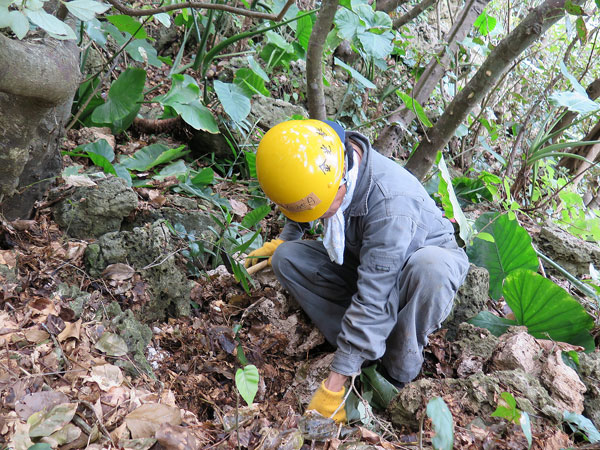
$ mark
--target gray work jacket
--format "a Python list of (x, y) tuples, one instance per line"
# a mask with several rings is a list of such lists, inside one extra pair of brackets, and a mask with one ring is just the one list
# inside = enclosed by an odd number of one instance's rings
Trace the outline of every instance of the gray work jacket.
[[(359, 168), (358, 179), (351, 203), (344, 213), (346, 218), (345, 237), (345, 247), (359, 260), (357, 289), (345, 313), (337, 340), (337, 348), (331, 370), (349, 376), (358, 373), (364, 360), (375, 361), (385, 353), (385, 342), (396, 322), (395, 317), (390, 316), (389, 296), (397, 282), (405, 263), (416, 250), (426, 246), (457, 248), (452, 224), (446, 219), (417, 179), (397, 163), (385, 157), (372, 148), (367, 138), (361, 134), (348, 131), (345, 135), (363, 148), (363, 155)], [(285, 241), (301, 239), (305, 230), (311, 225), (288, 221), (279, 238)]]

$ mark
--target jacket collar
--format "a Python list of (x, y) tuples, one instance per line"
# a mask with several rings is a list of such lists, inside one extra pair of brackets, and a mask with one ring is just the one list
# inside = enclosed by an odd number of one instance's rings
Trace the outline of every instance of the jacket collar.
[(351, 203), (348, 209), (349, 216), (362, 216), (368, 214), (368, 207), (367, 200), (372, 187), (373, 179), (372, 154), (373, 150), (368, 139), (363, 135), (357, 132), (346, 131), (346, 139), (350, 139), (362, 148), (363, 156), (359, 168), (358, 179)]

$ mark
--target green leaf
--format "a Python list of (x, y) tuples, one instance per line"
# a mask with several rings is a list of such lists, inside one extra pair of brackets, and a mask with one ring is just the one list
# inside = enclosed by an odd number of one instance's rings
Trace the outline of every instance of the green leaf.
[(52, 450), (52, 448), (49, 444), (45, 443), (37, 443), (32, 446), (28, 447), (28, 449), (26, 450)]
[(590, 443), (596, 443), (600, 442), (600, 433), (591, 420), (586, 417), (582, 415), (578, 414), (572, 412), (564, 411), (563, 416), (563, 420), (569, 424), (573, 430), (582, 433), (587, 438)]
[(514, 220), (510, 220), (507, 214), (500, 215), (493, 213), (485, 213), (479, 217), (475, 224), (475, 229), (488, 233), (494, 237), (494, 243), (476, 238), (467, 249), (467, 253), (471, 262), (476, 265), (486, 268), (490, 274), (490, 296), (495, 300), (499, 299), (502, 293), (502, 283), (506, 276), (513, 271), (522, 268), (534, 271), (538, 268), (538, 260), (537, 255), (531, 244), (531, 236)]
[(313, 27), (313, 22), (311, 16), (307, 16), (305, 15), (297, 21), (296, 32), (296, 39), (305, 50), (309, 49), (308, 48), (308, 44), (309, 40)]
[(142, 39), (136, 39), (128, 44), (125, 48), (127, 52), (135, 61), (143, 63), (147, 63), (155, 67), (162, 67), (163, 63), (158, 57), (156, 49), (148, 42)]
[(239, 393), (249, 406), (252, 405), (253, 401), (258, 390), (259, 374), (257, 368), (253, 365), (247, 365), (242, 369), (238, 369), (235, 376), (235, 382)]
[(116, 175), (120, 178), (124, 179), (127, 183), (127, 184), (130, 188), (132, 185), (132, 180), (131, 175), (129, 171), (126, 167), (121, 164), (114, 164), (113, 167)]
[(245, 95), (243, 90), (238, 86), (232, 83), (224, 83), (218, 80), (214, 80), (214, 89), (226, 113), (236, 122), (241, 122), (249, 115), (251, 108), (251, 104), (249, 99)]
[(489, 330), (492, 334), (498, 337), (503, 334), (507, 331), (508, 327), (517, 325), (516, 321), (504, 318), (497, 316), (492, 313), (488, 311), (481, 311), (478, 315), (468, 320), (467, 322), (475, 326)]
[(585, 94), (577, 92), (555, 92), (549, 98), (550, 102), (555, 105), (565, 107), (570, 110), (575, 112), (584, 114), (594, 112), (600, 109), (600, 104), (592, 100)]
[(256, 154), (252, 152), (245, 151), (244, 153), (249, 172), (251, 177), (255, 178), (257, 177), (256, 168)]
[(267, 74), (263, 69), (254, 59), (252, 55), (249, 55), (247, 59), (250, 67), (255, 74), (262, 78), (265, 82), (269, 82), (269, 78)]
[(260, 94), (269, 97), (271, 93), (266, 89), (264, 80), (258, 75), (248, 68), (239, 68), (235, 74), (234, 83), (241, 88), (245, 95), (250, 99), (251, 99), (253, 95)]
[(587, 37), (588, 33), (587, 28), (585, 22), (582, 17), (578, 17), (576, 20), (576, 28), (577, 34), (581, 42), (584, 43), (587, 41)]
[(81, 20), (85, 22), (91, 20), (95, 18), (96, 14), (101, 14), (107, 11), (110, 7), (110, 5), (102, 3), (92, 0), (73, 0), (68, 2), (64, 3), (67, 9), (75, 16)]
[(519, 421), (519, 423), (524, 434), (528, 442), (528, 449), (531, 447), (532, 443), (532, 439), (531, 424), (529, 416), (526, 412), (522, 411), (521, 413), (521, 417)]
[(415, 113), (420, 120), (423, 125), (427, 127), (432, 127), (433, 125), (427, 116), (425, 112), (423, 107), (414, 99), (410, 96), (403, 92), (396, 91), (397, 95), (401, 98), (406, 107), (407, 108)]
[(264, 218), (271, 212), (271, 207), (268, 205), (263, 205), (259, 207), (246, 214), (242, 220), (241, 225), (244, 227), (249, 229), (253, 227)]
[(338, 36), (342, 39), (352, 41), (356, 35), (358, 31), (364, 30), (364, 26), (361, 26), (359, 17), (356, 14), (349, 10), (344, 8), (339, 8), (336, 13), (334, 21), (338, 29)]
[(100, 338), (96, 343), (94, 347), (110, 356), (116, 357), (123, 356), (127, 354), (128, 348), (123, 338), (116, 334), (109, 332), (104, 332)]
[(470, 241), (472, 233), (472, 228), (462, 210), (454, 192), (451, 177), (447, 168), (441, 152), (438, 153), (437, 163), (441, 176), (439, 186), (439, 191), (442, 197), (444, 205), (444, 209), (448, 218), (454, 218), (458, 222), (460, 230), (459, 234), (465, 243)]
[(427, 416), (431, 419), (436, 433), (432, 440), (433, 447), (437, 450), (452, 450), (454, 441), (453, 430), (453, 420), (452, 415), (443, 399), (440, 397), (434, 397), (428, 402), (426, 410)]
[(185, 150), (185, 146), (182, 146), (172, 149), (163, 144), (155, 143), (136, 151), (132, 157), (122, 160), (121, 164), (128, 169), (138, 171), (147, 171), (156, 166), (169, 162), (189, 153), (189, 151)]
[(394, 34), (388, 31), (381, 34), (377, 34), (366, 31), (364, 32), (359, 32), (357, 36), (364, 50), (369, 57), (376, 59), (385, 59), (390, 55), (394, 47), (393, 44)]
[(204, 168), (194, 176), (191, 180), (192, 184), (198, 186), (205, 186), (213, 182), (214, 178), (214, 173), (213, 169), (209, 168)]
[(489, 15), (485, 12), (482, 12), (475, 21), (473, 25), (476, 28), (478, 28), (481, 35), (486, 36), (495, 28), (497, 23), (497, 19)]
[(108, 162), (112, 162), (115, 156), (113, 148), (110, 145), (105, 139), (101, 139), (95, 142), (82, 145), (74, 149), (87, 152), (93, 162), (93, 156), (101, 156), (105, 158)]
[(189, 169), (183, 160), (181, 159), (161, 169), (159, 173), (152, 178), (161, 180), (167, 177), (172, 176), (178, 177), (181, 176), (185, 176), (189, 171)]
[(559, 64), (560, 69), (562, 74), (568, 79), (572, 86), (574, 90), (582, 95), (587, 97), (587, 93), (585, 88), (580, 84), (576, 77), (571, 74), (568, 70), (563, 61), (561, 60)]
[(77, 409), (78, 405), (77, 403), (63, 403), (55, 406), (48, 411), (44, 409), (31, 415), (27, 420), (29, 427), (29, 436), (33, 438), (50, 436), (54, 432), (62, 428), (71, 421)]
[(503, 290), (505, 301), (512, 310), (519, 325), (523, 325), (527, 327), (530, 334), (536, 338), (553, 340), (583, 346), (587, 351), (594, 350), (594, 341), (589, 332), (594, 326), (594, 320), (586, 311), (581, 304), (560, 287), (548, 279), (530, 270), (524, 269), (519, 269), (508, 274), (504, 283)]
[(30, 26), (29, 21), (25, 15), (21, 11), (13, 10), (8, 13), (8, 17), (7, 26), (9, 26), (18, 39), (23, 39), (29, 30)]
[(582, 7), (580, 5), (576, 4), (571, 0), (566, 0), (565, 3), (565, 9), (569, 14), (573, 15), (577, 15), (579, 16), (584, 15), (584, 11)]
[(65, 39), (76, 39), (76, 36), (74, 32), (68, 25), (52, 15), (47, 13), (42, 9), (33, 11), (25, 7), (24, 11), (27, 16), (33, 23), (49, 33)]
[(84, 27), (85, 25), (85, 31), (90, 38), (98, 44), (103, 47), (106, 45), (107, 39), (104, 32), (102, 28), (102, 23), (97, 19), (95, 18), (85, 22)]
[(142, 24), (132, 17), (125, 15), (112, 15), (105, 18), (116, 27), (120, 31), (129, 33), (131, 35), (136, 39), (144, 39), (148, 37), (148, 36)]
[(201, 104), (199, 100), (195, 100), (187, 104), (176, 103), (172, 105), (173, 109), (179, 114), (180, 114), (183, 120), (195, 129), (206, 131), (213, 134), (218, 134), (219, 130), (218, 125), (210, 110)]
[(170, 90), (166, 94), (155, 97), (153, 100), (163, 105), (172, 106), (175, 104), (187, 104), (198, 99), (200, 93), (200, 89), (195, 80), (190, 76), (186, 74), (174, 74), (172, 77), (172, 85)]
[(512, 395), (508, 392), (501, 392), (501, 404), (500, 401), (495, 411), (491, 415), (491, 417), (500, 417), (505, 419), (516, 424), (519, 423), (521, 415), (521, 411), (516, 408), (516, 401)]
[(345, 63), (336, 57), (334, 57), (334, 63), (339, 66), (346, 70), (352, 77), (354, 79), (363, 85), (365, 88), (374, 89), (376, 88), (376, 85), (366, 78), (361, 74), (350, 66)]
[(92, 120), (99, 124), (111, 124), (116, 121), (125, 118), (133, 113), (137, 113), (139, 109), (146, 77), (146, 72), (142, 69), (132, 68), (128, 68), (113, 83), (109, 91), (106, 103), (96, 108), (92, 114)]
[(372, 391), (372, 399), (370, 403), (374, 407), (384, 410), (398, 394), (399, 390), (387, 380), (382, 375), (376, 371), (376, 364), (362, 369), (361, 374), (361, 382), (363, 382), (367, 391)]

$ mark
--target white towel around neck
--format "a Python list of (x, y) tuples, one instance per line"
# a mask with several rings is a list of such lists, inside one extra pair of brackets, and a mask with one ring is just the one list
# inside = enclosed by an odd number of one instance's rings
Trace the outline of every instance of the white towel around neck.
[(324, 220), (324, 232), (323, 243), (331, 260), (339, 265), (343, 264), (343, 260), (345, 244), (345, 228), (344, 211), (347, 209), (351, 202), (356, 185), (360, 158), (356, 151), (354, 153), (354, 165), (347, 175), (346, 188), (346, 193), (341, 205), (335, 214), (331, 217)]

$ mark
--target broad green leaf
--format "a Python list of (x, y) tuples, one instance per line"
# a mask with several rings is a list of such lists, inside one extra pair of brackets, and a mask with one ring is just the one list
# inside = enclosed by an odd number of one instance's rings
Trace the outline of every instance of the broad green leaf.
[(512, 395), (508, 392), (501, 392), (501, 400), (498, 405), (495, 411), (491, 415), (491, 417), (500, 417), (505, 419), (518, 425), (521, 417), (521, 411), (516, 408), (516, 401)]
[(49, 444), (45, 443), (38, 443), (31, 446), (26, 450), (52, 450), (52, 448)]
[(104, 157), (108, 162), (112, 162), (115, 156), (113, 148), (110, 145), (105, 139), (101, 139), (95, 142), (82, 145), (76, 148), (75, 150), (86, 151), (93, 161), (93, 156), (96, 155)]
[(244, 95), (244, 91), (238, 86), (232, 83), (224, 83), (218, 80), (214, 80), (214, 89), (225, 111), (234, 121), (239, 123), (247, 117), (251, 109), (251, 104), (249, 99)]
[(267, 39), (267, 42), (273, 44), (287, 53), (292, 53), (294, 52), (292, 44), (286, 41), (284, 37), (277, 33), (273, 31), (268, 31), (264, 34)]
[(481, 232), (476, 235), (477, 240), (478, 239), (480, 239), (493, 243), (495, 242), (493, 236), (488, 233), (482, 232)]
[(45, 31), (54, 35), (56, 35), (66, 39), (76, 39), (76, 36), (74, 32), (68, 25), (52, 15), (47, 13), (42, 9), (33, 11), (25, 7), (24, 11), (27, 16), (33, 23), (41, 28)]
[(508, 274), (515, 270), (523, 268), (536, 271), (539, 263), (537, 255), (531, 244), (531, 236), (514, 220), (510, 220), (507, 214), (499, 215), (495, 213), (485, 213), (479, 217), (475, 224), (475, 230), (483, 231), (492, 235), (494, 242), (476, 239), (466, 248), (470, 261), (474, 264), (487, 269), (490, 275), (490, 296), (497, 301), (502, 294), (502, 282)]
[(201, 104), (199, 100), (195, 100), (187, 104), (176, 103), (172, 105), (173, 109), (180, 115), (184, 121), (197, 130), (203, 130), (213, 134), (218, 134), (219, 132), (218, 125), (210, 110)]
[(497, 316), (492, 313), (488, 311), (481, 311), (478, 315), (468, 320), (467, 322), (475, 326), (489, 330), (492, 334), (498, 337), (505, 333), (509, 327), (517, 325), (516, 321), (504, 318)]
[(393, 24), (391, 17), (386, 13), (382, 11), (375, 11), (369, 28), (375, 28), (383, 30), (391, 29)]
[(586, 311), (581, 304), (560, 287), (548, 279), (530, 270), (520, 269), (507, 274), (503, 288), (504, 299), (515, 315), (518, 324), (526, 326), (530, 334), (536, 338), (553, 340), (583, 346), (587, 351), (594, 350), (594, 341), (589, 332), (594, 326), (594, 320)]
[(131, 170), (142, 171), (147, 171), (154, 167), (171, 161), (189, 153), (189, 151), (184, 150), (185, 146), (181, 146), (170, 150), (169, 147), (163, 144), (156, 143), (145, 147), (135, 152), (132, 156), (121, 161), (121, 164)]
[(302, 47), (306, 50), (308, 49), (308, 44), (309, 40), (313, 27), (313, 22), (311, 16), (305, 15), (297, 21), (296, 32), (296, 38)]
[(102, 23), (97, 19), (95, 18), (85, 22), (84, 27), (85, 27), (85, 31), (90, 38), (95, 42), (101, 46), (104, 47), (107, 41), (104, 31), (102, 27)]
[(361, 74), (350, 66), (345, 63), (336, 57), (334, 57), (334, 63), (349, 72), (353, 79), (354, 79), (363, 85), (365, 88), (374, 89), (376, 88), (376, 85), (366, 78)]
[(565, 3), (565, 9), (568, 13), (572, 15), (576, 15), (580, 16), (584, 14), (584, 10), (583, 9), (580, 5), (576, 4), (571, 0), (566, 0)]
[(482, 12), (476, 20), (473, 25), (475, 28), (479, 29), (480, 35), (487, 36), (495, 28), (497, 23), (497, 19), (489, 15), (485, 12)]
[(271, 212), (271, 207), (268, 205), (263, 205), (259, 207), (246, 214), (242, 220), (241, 225), (244, 227), (249, 229), (253, 227), (264, 218)]
[(566, 67), (562, 59), (559, 64), (561, 72), (569, 81), (574, 90), (584, 96), (588, 97), (586, 90), (579, 82), (576, 77), (571, 74)]
[(417, 116), (422, 124), (427, 127), (432, 127), (433, 125), (427, 116), (425, 112), (423, 107), (414, 99), (409, 95), (403, 92), (396, 91), (397, 95), (401, 98), (406, 108), (414, 112)]
[(192, 184), (199, 186), (205, 186), (213, 182), (214, 178), (214, 173), (213, 169), (209, 168), (204, 168), (194, 176), (191, 180)]
[(575, 112), (584, 114), (596, 111), (600, 109), (600, 104), (591, 100), (585, 93), (585, 95), (578, 92), (555, 92), (549, 98), (551, 103), (558, 106), (563, 106), (572, 111)]
[(109, 332), (104, 332), (100, 338), (96, 343), (94, 347), (110, 356), (118, 357), (127, 354), (128, 349), (127, 345), (123, 339), (116, 334)]
[(71, 421), (77, 409), (78, 405), (77, 403), (64, 403), (55, 406), (48, 411), (44, 410), (34, 413), (26, 420), (29, 425), (29, 436), (32, 438), (49, 436), (50, 435), (63, 427)]
[(161, 169), (159, 173), (152, 178), (161, 180), (167, 177), (172, 176), (178, 177), (186, 175), (190, 170), (187, 166), (184, 161), (180, 159), (173, 163)]
[(393, 42), (394, 34), (388, 31), (381, 34), (377, 34), (365, 31), (366, 32), (359, 32), (357, 36), (362, 45), (364, 50), (371, 58), (380, 59), (384, 59), (389, 56), (393, 49)]
[(531, 422), (528, 414), (524, 411), (521, 412), (521, 417), (519, 421), (519, 423), (528, 443), (528, 449), (531, 448), (532, 442)]
[(361, 374), (361, 380), (364, 384), (364, 388), (368, 391), (372, 391), (372, 401), (370, 402), (372, 406), (384, 410), (398, 394), (399, 390), (387, 380), (379, 373), (376, 370), (376, 364), (362, 369)]
[(267, 74), (263, 69), (258, 62), (255, 61), (252, 55), (249, 55), (247, 59), (250, 67), (255, 74), (262, 78), (265, 82), (270, 82), (269, 78)]
[(129, 171), (126, 167), (121, 164), (114, 164), (113, 167), (116, 175), (120, 178), (124, 179), (127, 183), (127, 185), (131, 187), (132, 185), (132, 180), (131, 175)]
[(166, 13), (157, 13), (159, 14), (154, 14), (153, 17), (155, 19), (164, 26), (168, 28), (170, 27), (171, 23), (171, 17)]
[(92, 114), (92, 120), (99, 124), (111, 124), (116, 121), (125, 118), (134, 112), (137, 113), (140, 107), (139, 101), (141, 100), (146, 77), (146, 73), (143, 69), (129, 68), (119, 76), (117, 80), (113, 82), (108, 94), (106, 103), (96, 108)]
[(116, 27), (120, 31), (129, 33), (131, 35), (136, 39), (144, 39), (148, 37), (148, 36), (142, 24), (132, 17), (125, 15), (110, 15), (105, 18)]
[(172, 106), (175, 104), (188, 104), (199, 98), (200, 90), (195, 80), (190, 76), (186, 74), (174, 74), (172, 77), (172, 85), (170, 90), (165, 94), (156, 97), (152, 100), (158, 102), (163, 105)]
[(253, 95), (260, 94), (269, 97), (271, 93), (266, 89), (264, 80), (258, 75), (248, 68), (239, 68), (235, 74), (234, 83), (241, 88), (245, 95), (250, 99), (251, 99)]
[(253, 365), (247, 365), (242, 369), (238, 369), (235, 376), (235, 382), (239, 393), (249, 406), (252, 405), (253, 401), (258, 390), (259, 374), (257, 368)]
[(577, 34), (581, 42), (584, 43), (587, 41), (587, 37), (588, 33), (587, 28), (585, 22), (582, 17), (578, 17), (576, 20), (576, 28)]
[(445, 402), (441, 397), (434, 397), (428, 402), (426, 410), (427, 416), (431, 419), (435, 431), (435, 435), (432, 440), (433, 447), (437, 450), (452, 450), (454, 442), (453, 429), (453, 420), (452, 415)]
[(110, 7), (110, 5), (102, 3), (92, 0), (73, 0), (68, 2), (64, 3), (68, 10), (75, 16), (81, 20), (85, 22), (91, 20), (95, 18), (96, 14), (101, 14), (107, 11)]
[[(29, 21), (25, 15), (21, 11), (13, 10), (8, 13), (8, 24), (5, 26), (9, 26), (18, 39), (23, 39), (29, 30), (30, 25)], [(0, 14), (2, 14), (1, 10)]]
[(8, 2), (8, 5), (4, 5), (1, 0), (0, 1), (0, 28), (10, 27), (12, 22), (9, 18), (9, 15), (8, 6), (12, 2)]
[(444, 205), (444, 209), (448, 218), (453, 218), (458, 222), (460, 230), (459, 233), (464, 242), (467, 243), (470, 241), (473, 231), (464, 214), (457, 199), (453, 188), (450, 174), (448, 170), (441, 152), (439, 152), (437, 164), (441, 175), (439, 187), (439, 191), (442, 197)]
[(574, 431), (578, 431), (586, 436), (590, 443), (594, 444), (600, 442), (600, 433), (591, 420), (584, 416), (573, 412), (564, 411), (563, 416), (563, 420), (569, 423)]
[(156, 49), (147, 41), (142, 39), (136, 39), (128, 44), (125, 49), (132, 58), (136, 61), (149, 64), (155, 67), (162, 67), (163, 63), (158, 57)]
[(364, 30), (364, 27), (361, 26), (359, 17), (351, 11), (345, 8), (339, 8), (336, 13), (334, 21), (338, 29), (338, 36), (342, 39), (352, 41), (356, 35), (358, 31)]

